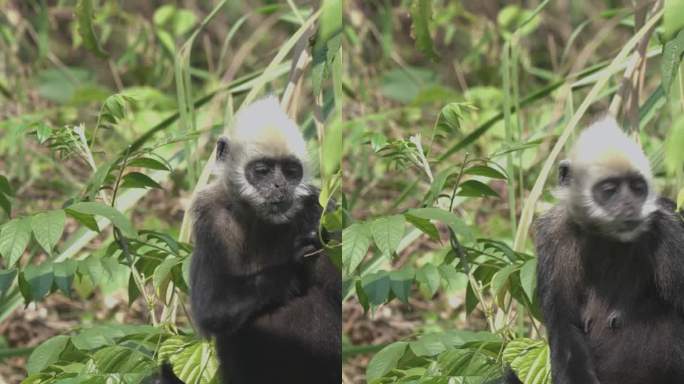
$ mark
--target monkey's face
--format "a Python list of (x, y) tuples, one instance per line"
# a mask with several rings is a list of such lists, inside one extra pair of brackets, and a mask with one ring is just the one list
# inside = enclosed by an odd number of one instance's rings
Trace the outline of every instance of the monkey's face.
[(587, 179), (587, 183), (579, 186), (575, 185), (574, 193), (581, 193), (582, 197), (574, 195), (573, 200), (580, 203), (574, 205), (575, 217), (604, 235), (623, 242), (629, 242), (637, 239), (641, 234), (647, 230), (650, 223), (649, 217), (653, 210), (652, 197), (649, 184), (643, 176), (635, 171), (619, 174), (608, 174), (593, 180)]
[(247, 198), (251, 206), (262, 219), (277, 224), (288, 222), (300, 208), (299, 195), (303, 174), (303, 168), (301, 163), (296, 157), (284, 157), (280, 158), (262, 157), (248, 162), (244, 168), (244, 176), (249, 187), (244, 189), (242, 195)]

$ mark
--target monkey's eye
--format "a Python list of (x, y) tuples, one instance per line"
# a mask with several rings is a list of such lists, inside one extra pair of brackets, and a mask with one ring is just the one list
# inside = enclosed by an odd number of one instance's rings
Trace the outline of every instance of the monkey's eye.
[(254, 173), (260, 176), (264, 176), (268, 174), (269, 173), (271, 168), (266, 164), (264, 163), (257, 163), (253, 165), (253, 169)]
[(618, 183), (613, 181), (603, 181), (599, 186), (599, 190), (603, 197), (607, 199), (611, 197), (617, 192), (618, 188)]
[(301, 178), (303, 170), (300, 164), (295, 162), (285, 162), (282, 166), (282, 170), (285, 176), (289, 179), (297, 179)]
[(648, 188), (644, 180), (640, 179), (631, 180), (629, 185), (631, 190), (633, 191), (635, 195), (640, 196), (644, 196), (647, 192)]

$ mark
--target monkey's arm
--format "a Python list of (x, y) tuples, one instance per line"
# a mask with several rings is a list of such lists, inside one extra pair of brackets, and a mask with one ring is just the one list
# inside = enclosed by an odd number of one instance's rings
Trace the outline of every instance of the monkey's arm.
[(242, 327), (248, 320), (266, 309), (283, 302), (287, 298), (297, 293), (299, 289), (295, 271), (298, 266), (291, 264), (271, 267), (254, 274), (243, 274), (236, 265), (239, 251), (235, 243), (225, 241), (225, 236), (219, 237), (199, 219), (195, 224), (195, 246), (192, 257), (190, 279), (190, 292), (193, 316), (197, 325), (204, 334), (233, 333)]
[(541, 308), (547, 332), (551, 355), (553, 384), (599, 384), (591, 358), (590, 352), (584, 337), (580, 315), (580, 310), (576, 295), (580, 288), (571, 282), (576, 272), (569, 268), (562, 268), (578, 258), (571, 234), (566, 232), (554, 217), (556, 214), (552, 213), (539, 218), (536, 224), (536, 242), (538, 258), (537, 283)]
[(655, 214), (653, 220), (657, 235), (654, 246), (655, 275), (656, 283), (659, 293), (664, 300), (672, 304), (680, 314), (684, 314), (684, 280), (684, 222), (675, 209), (675, 204), (667, 199), (658, 199), (659, 210)]
[[(307, 269), (313, 276), (308, 278), (311, 284), (303, 295), (289, 299), (286, 303), (270, 311), (255, 318), (252, 327), (268, 334), (278, 335), (279, 339), (288, 340), (309, 350), (324, 354), (328, 356), (339, 356), (341, 349), (341, 277), (339, 272), (325, 254), (306, 258)], [(337, 362), (342, 362), (338, 357)]]

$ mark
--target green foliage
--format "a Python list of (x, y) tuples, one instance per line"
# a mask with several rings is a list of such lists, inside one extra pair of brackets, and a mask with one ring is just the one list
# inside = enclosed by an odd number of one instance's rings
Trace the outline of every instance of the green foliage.
[[(267, 93), (282, 95), (283, 103), (302, 126), (311, 144), (320, 138), (318, 162), (322, 205), (339, 198), (344, 125), (342, 121), (342, 1), (326, 1), (319, 8), (254, 1), (237, 4), (219, 0), (212, 9), (166, 4), (151, 7), (135, 3), (78, 1), (64, 14), (64, 4), (37, 3), (25, 8), (1, 4), (0, 50), (7, 53), (7, 65), (0, 68), (0, 129), (0, 162), (6, 166), (0, 179), (0, 320), (17, 321), (22, 304), (60, 319), (66, 315), (54, 306), (68, 302), (71, 328), (54, 330), (50, 339), (18, 341), (40, 345), (36, 349), (11, 346), (3, 347), (3, 356), (28, 355), (26, 383), (83, 383), (140, 382), (158, 372), (159, 363), (167, 360), (186, 383), (218, 383), (214, 346), (194, 333), (187, 304), (189, 264), (192, 249), (189, 240), (189, 219), (180, 219), (193, 195), (209, 181), (211, 145), (236, 112), (233, 107), (246, 104)], [(345, 219), (341, 210), (332, 208), (321, 220), (329, 231), (342, 231)], [(325, 244), (335, 263), (341, 267), (342, 250), (338, 240)], [(258, 34), (252, 28), (271, 17), (275, 24)], [(293, 62), (304, 56), (315, 58), (311, 66), (293, 67)], [(32, 33), (12, 35), (11, 30), (28, 30)], [(150, 323), (128, 326), (121, 322)], [(317, 131), (310, 129), (314, 116)], [(60, 300), (51, 300), (53, 295), (65, 296)], [(221, 25), (231, 26), (225, 35)]]
[[(367, 314), (360, 328), (378, 326), (381, 336), (365, 335), (352, 325), (343, 348), (345, 355), (364, 353), (372, 357), (367, 365), (360, 357), (349, 362), (354, 368), (365, 367), (369, 383), (487, 383), (501, 376), (503, 366), (510, 365), (525, 383), (550, 383), (550, 360), (537, 302), (536, 260), (531, 242), (527, 241), (533, 217), (555, 201), (551, 193), (554, 163), (563, 158), (562, 147), (593, 114), (614, 113), (639, 133), (646, 153), (652, 154), (656, 182), (670, 198), (679, 191), (681, 203), (682, 168), (679, 117), (682, 109), (681, 50), (679, 12), (673, 2), (666, 2), (664, 12), (648, 5), (645, 24), (634, 25), (635, 4), (596, 3), (603, 12), (601, 21), (589, 15), (580, 1), (566, 7), (544, 0), (531, 10), (518, 5), (495, 5), (476, 11), (457, 2), (412, 1), (377, 5), (370, 14), (364, 7), (352, 6), (351, 19), (360, 32), (350, 32), (350, 49), (355, 55), (348, 70), (350, 114), (344, 194), (350, 221), (343, 234), (343, 268), (345, 311), (353, 320), (361, 307)], [(449, 336), (463, 329), (482, 330), (489, 338), (468, 343), (449, 343)], [(553, 33), (560, 25), (572, 33), (561, 39)], [(410, 329), (385, 329), (384, 324), (410, 324)], [(651, 68), (662, 52), (660, 75)], [(644, 102), (634, 106), (627, 101), (637, 94)], [(411, 32), (407, 31), (407, 14), (411, 16)], [(664, 31), (661, 42), (651, 36)], [(604, 33), (609, 22), (619, 25)], [(663, 29), (657, 26), (664, 14)], [(416, 45), (405, 44), (410, 36)]]
[(412, 20), (412, 34), (416, 42), (416, 46), (418, 50), (431, 59), (435, 61), (439, 59), (439, 56), (434, 48), (429, 26), (433, 15), (432, 2), (431, 0), (412, 0), (410, 9)]
[(101, 47), (95, 33), (92, 21), (93, 19), (93, 4), (91, 0), (79, 0), (76, 6), (76, 14), (78, 22), (78, 31), (86, 48), (88, 49), (99, 57), (106, 58), (108, 55)]
[[(676, 74), (679, 69), (684, 53), (684, 29), (681, 29), (671, 40), (667, 41), (663, 47), (663, 56), (661, 64), (661, 68), (662, 86), (666, 93), (669, 93), (673, 85)], [(684, 9), (682, 14), (684, 17)]]
[(684, 29), (684, 8), (684, 1), (680, 0), (666, 0), (664, 3), (664, 19), (663, 21), (664, 37), (667, 41), (672, 40), (677, 33)]

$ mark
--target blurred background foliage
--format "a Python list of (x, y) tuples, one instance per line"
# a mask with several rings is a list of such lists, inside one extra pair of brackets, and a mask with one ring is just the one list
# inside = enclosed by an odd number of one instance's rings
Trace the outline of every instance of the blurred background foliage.
[[(211, 173), (211, 153), (217, 136), (224, 132), (239, 107), (267, 94), (276, 94), (290, 114), (299, 121), (310, 144), (314, 169), (319, 169), (323, 203), (338, 192), (340, 186), (342, 67), (341, 59), (342, 1), (240, 1), (0, 0), (0, 289), (0, 383), (86, 382), (90, 383), (139, 382), (156, 372), (160, 361), (170, 361), (178, 375), (188, 383), (217, 382), (213, 346), (196, 335), (189, 318), (186, 296), (190, 246), (188, 217), (184, 215), (195, 191), (207, 184)], [(328, 229), (339, 229), (339, 211), (324, 219)], [(330, 252), (340, 262), (340, 246)]]
[(653, 165), (658, 191), (684, 205), (684, 75), (681, 64), (684, 20), (684, 1), (495, 1), (347, 1), (345, 12), (345, 54), (349, 59), (348, 97), (345, 103), (344, 204), (350, 219), (343, 235), (344, 316), (343, 325), (345, 383), (483, 383), (498, 377), (503, 366), (511, 366), (525, 383), (550, 383), (549, 356), (535, 295), (536, 261), (529, 230), (534, 217), (552, 205), (556, 163), (563, 157), (563, 147), (583, 127), (604, 114), (612, 113), (642, 144)]

